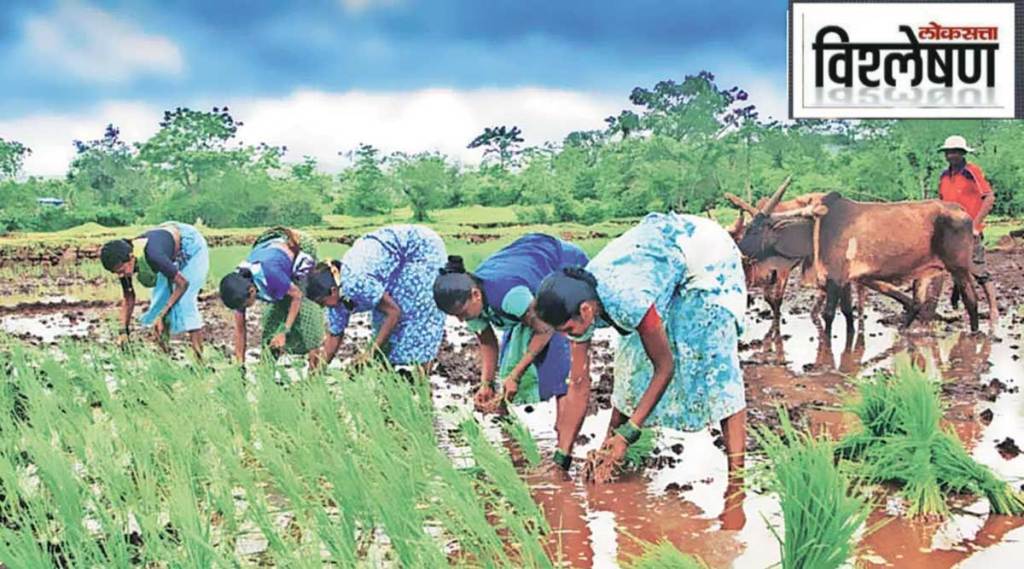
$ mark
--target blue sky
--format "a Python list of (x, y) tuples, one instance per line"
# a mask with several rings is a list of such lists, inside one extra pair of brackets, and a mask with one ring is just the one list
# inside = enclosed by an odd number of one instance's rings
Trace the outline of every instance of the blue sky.
[[(53, 174), (70, 158), (70, 139), (99, 136), (103, 122), (117, 121), (128, 139), (142, 139), (151, 134), (163, 108), (185, 105), (199, 107), (229, 104), (246, 124), (239, 136), (296, 146), (330, 164), (339, 151), (365, 140), (387, 149), (422, 150), (417, 144), (457, 154), (458, 159), (473, 160), (464, 150), (466, 134), (500, 120), (524, 125), (528, 142), (540, 143), (579, 128), (601, 128), (603, 117), (627, 107), (630, 88), (707, 69), (717, 73), (723, 84), (744, 86), (769, 114), (780, 115), (785, 107), (785, 1), (594, 1), (321, 0), (304, 2), (210, 1), (123, 2), (96, 0), (29, 2), (6, 0), (0, 8), (0, 137), (24, 139), (35, 151), (26, 168), (30, 173)], [(421, 130), (451, 130), (449, 137)]]

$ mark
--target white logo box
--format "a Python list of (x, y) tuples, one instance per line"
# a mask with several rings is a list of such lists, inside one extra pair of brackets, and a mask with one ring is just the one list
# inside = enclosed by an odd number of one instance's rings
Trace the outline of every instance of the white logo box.
[(1021, 43), (1019, 14), (1024, 13), (1020, 1), (882, 2), (791, 0), (788, 16), (790, 118), (1012, 118), (1022, 115)]

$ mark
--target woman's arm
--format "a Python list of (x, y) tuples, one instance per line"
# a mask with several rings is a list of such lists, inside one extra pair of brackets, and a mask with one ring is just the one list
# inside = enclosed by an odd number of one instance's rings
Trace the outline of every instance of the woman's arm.
[(119, 313), (119, 320), (120, 328), (118, 332), (118, 344), (127, 342), (129, 334), (131, 317), (136, 303), (136, 298), (130, 277), (120, 279), (120, 283), (122, 288), (123, 297)]
[(284, 331), (279, 333), (273, 337), (269, 345), (271, 348), (278, 349), (282, 348), (286, 345), (287, 339), (287, 335), (291, 330), (298, 316), (303, 298), (303, 293), (293, 282), (289, 288), (287, 294), (290, 300), (289, 308), (284, 325)]
[(179, 272), (175, 274), (173, 281), (174, 287), (172, 293), (160, 314), (158, 320), (163, 321), (169, 312), (188, 289), (189, 284), (186, 278)]
[(481, 376), (480, 387), (492, 387), (496, 372), (499, 353), (499, 346), (497, 338), (492, 327), (489, 324), (484, 330), (477, 335), (480, 347), (481, 367)]
[(374, 342), (374, 346), (375, 350), (382, 350), (398, 322), (402, 312), (400, 308), (389, 293), (385, 292), (378, 303), (376, 308), (382, 312), (384, 317)]
[(234, 312), (234, 331), (235, 353), (235, 358), (238, 363), (244, 365), (246, 349), (246, 318), (245, 309)]
[(590, 371), (590, 342), (571, 343), (571, 364), (568, 389), (564, 398), (565, 404), (558, 417), (558, 448), (564, 455), (571, 455), (572, 448), (584, 421), (590, 397), (591, 386)]
[(329, 333), (325, 339), (323, 347), (324, 357), (321, 365), (325, 367), (331, 363), (336, 355), (342, 341), (343, 334), (334, 335)]
[(513, 378), (518, 381), (525, 372), (527, 368), (547, 346), (555, 332), (553, 328), (538, 318), (532, 305), (522, 318), (523, 323), (529, 326), (534, 331), (534, 335), (526, 346), (526, 351), (509, 373), (509, 378)]
[(674, 359), (662, 321), (655, 307), (652, 305), (643, 319), (637, 329), (646, 352), (653, 365), (653, 376), (651, 381), (637, 405), (636, 409), (629, 420), (636, 427), (641, 427), (652, 410), (660, 400), (671, 379), (674, 372)]

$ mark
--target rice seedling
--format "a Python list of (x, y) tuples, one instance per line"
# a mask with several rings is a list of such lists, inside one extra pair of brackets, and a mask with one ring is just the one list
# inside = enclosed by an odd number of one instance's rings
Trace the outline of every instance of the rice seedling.
[(473, 450), (487, 468), (484, 477), (461, 473), (438, 447), (428, 385), (370, 368), (343, 382), (328, 373), (288, 386), (277, 385), (272, 367), (256, 366), (245, 380), (236, 368), (215, 354), (208, 357), (209, 368), (193, 368), (142, 347), (128, 354), (66, 343), (54, 354), (0, 339), (0, 349), (8, 354), (5, 389), (0, 390), (0, 562), (11, 567), (126, 567), (141, 566), (233, 567), (254, 562), (293, 567), (358, 566), (385, 562), (404, 567), (471, 566), (551, 566), (539, 542), (544, 520), (509, 460), (479, 436)]
[(541, 463), (541, 455), (537, 444), (529, 430), (520, 420), (511, 413), (501, 419), (501, 425), (504, 432), (516, 443), (530, 467), (534, 467)]
[(824, 437), (815, 437), (795, 431), (786, 412), (780, 409), (781, 436), (764, 427), (755, 428), (753, 434), (768, 459), (765, 482), (768, 489), (780, 496), (784, 527), (783, 536), (771, 528), (781, 545), (782, 568), (787, 569), (827, 569), (841, 567), (852, 553), (854, 536), (864, 523), (870, 511), (870, 506), (851, 485), (850, 480), (835, 464), (835, 448), (833, 443)]
[(697, 558), (681, 552), (667, 540), (662, 540), (656, 543), (645, 543), (641, 554), (629, 558), (623, 564), (624, 569), (705, 569), (709, 567)]
[(654, 429), (642, 429), (640, 438), (634, 443), (628, 446), (624, 459), (626, 466), (634, 468), (642, 468), (646, 462), (647, 458), (651, 456), (657, 444), (657, 436)]
[(848, 406), (860, 421), (862, 429), (845, 437), (838, 449), (840, 455), (860, 462), (863, 477), (875, 482), (892, 481), (902, 485), (901, 493), (908, 503), (907, 513), (911, 516), (944, 517), (950, 512), (945, 500), (948, 494), (971, 493), (987, 497), (995, 514), (1024, 515), (1024, 497), (986, 467), (973, 460), (954, 432), (941, 426), (943, 408), (940, 400), (938, 383), (922, 371), (908, 364), (897, 366), (894, 374), (879, 374), (861, 383), (857, 391), (858, 399)]

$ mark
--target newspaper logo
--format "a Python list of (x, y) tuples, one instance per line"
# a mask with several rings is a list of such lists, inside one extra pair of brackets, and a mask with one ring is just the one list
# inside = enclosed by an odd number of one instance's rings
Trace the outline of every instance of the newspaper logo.
[(1010, 118), (1022, 116), (1022, 84), (1017, 67), (1022, 37), (1016, 15), (1020, 10), (1016, 2), (832, 2), (792, 0), (790, 7), (789, 40), (790, 118)]

